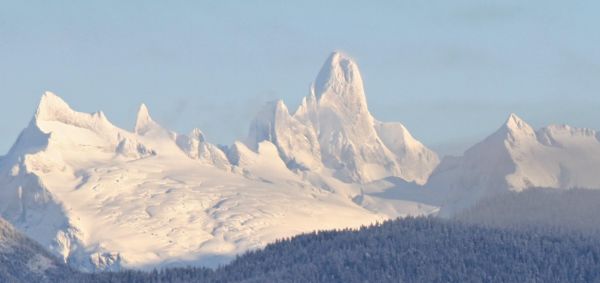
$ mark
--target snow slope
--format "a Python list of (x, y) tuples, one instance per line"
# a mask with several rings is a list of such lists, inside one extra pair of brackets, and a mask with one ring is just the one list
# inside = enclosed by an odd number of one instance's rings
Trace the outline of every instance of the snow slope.
[[(0, 214), (29, 236), (72, 265), (83, 270), (116, 270), (123, 267), (142, 268), (191, 264), (213, 266), (227, 262), (240, 252), (261, 247), (277, 239), (319, 229), (354, 227), (397, 216), (432, 213), (436, 207), (410, 205), (405, 208), (377, 210), (385, 200), (370, 201), (368, 207), (354, 201), (360, 193), (360, 185), (344, 183), (326, 174), (322, 176), (311, 172), (292, 172), (281, 158), (279, 148), (269, 141), (259, 142), (254, 150), (239, 142), (224, 150), (207, 142), (199, 129), (187, 136), (166, 130), (154, 121), (144, 105), (140, 107), (134, 132), (115, 127), (101, 112), (90, 114), (76, 112), (57, 96), (49, 92), (43, 95), (33, 119), (0, 164)], [(392, 208), (406, 204), (391, 204)]]
[(396, 176), (405, 180), (423, 184), (439, 162), (437, 155), (411, 136), (407, 129), (401, 123), (383, 123), (376, 120), (369, 112), (362, 79), (356, 62), (345, 54), (335, 51), (325, 62), (311, 88), (308, 97), (304, 98), (299, 108), (292, 116), (282, 101), (270, 103), (258, 114), (251, 126), (247, 144), (254, 149), (259, 142), (266, 140), (275, 144), (281, 156), (289, 168), (319, 172), (320, 168), (330, 168), (334, 176), (342, 181), (364, 183), (392, 176)]

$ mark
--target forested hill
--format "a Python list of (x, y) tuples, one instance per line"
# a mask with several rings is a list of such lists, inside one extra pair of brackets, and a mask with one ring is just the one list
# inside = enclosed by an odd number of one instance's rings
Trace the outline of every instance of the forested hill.
[(7, 222), (0, 218), (0, 282), (60, 282), (73, 275), (71, 270), (38, 244), (17, 231)]
[(581, 233), (600, 237), (600, 194), (600, 190), (579, 189), (563, 190), (540, 188), (517, 192), (509, 192), (487, 199), (483, 200), (470, 209), (455, 215), (455, 219), (466, 223), (475, 224), (504, 229), (513, 229), (529, 231), (533, 228), (544, 230), (548, 232)]
[(596, 238), (562, 234), (547, 233), (542, 229), (533, 229), (529, 231), (503, 230), (431, 218), (409, 218), (387, 222), (355, 231), (335, 231), (306, 234), (272, 244), (262, 250), (247, 253), (230, 264), (215, 271), (201, 268), (175, 269), (152, 273), (130, 272), (96, 274), (77, 279), (92, 282), (186, 282), (190, 281), (205, 282), (590, 282), (600, 280), (600, 241)]

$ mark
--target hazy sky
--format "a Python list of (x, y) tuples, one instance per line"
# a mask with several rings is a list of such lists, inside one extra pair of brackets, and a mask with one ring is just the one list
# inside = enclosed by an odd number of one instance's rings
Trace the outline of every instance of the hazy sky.
[(88, 112), (103, 110), (112, 122), (123, 128), (132, 129), (138, 104), (145, 102), (154, 118), (166, 127), (179, 132), (188, 132), (195, 127), (202, 129), (211, 142), (227, 144), (246, 135), (250, 120), (265, 101), (282, 98), (291, 109), (295, 109), (331, 50), (343, 50), (357, 60), (362, 73), (371, 112), (378, 120), (403, 122), (418, 139), (437, 150), (456, 153), (496, 130), (512, 111), (536, 127), (558, 122), (600, 130), (600, 1), (441, 1), (372, 1), (379, 4), (365, 5), (366, 1), (295, 1), (228, 1), (130, 1), (0, 1), (0, 154), (7, 151), (31, 118), (42, 92), (49, 89), (62, 97), (76, 110)]

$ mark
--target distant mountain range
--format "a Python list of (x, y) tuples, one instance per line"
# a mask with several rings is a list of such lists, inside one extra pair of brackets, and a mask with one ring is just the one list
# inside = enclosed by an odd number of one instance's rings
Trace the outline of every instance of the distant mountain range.
[(299, 108), (291, 114), (283, 101), (268, 102), (251, 123), (248, 137), (229, 146), (218, 146), (210, 143), (200, 129), (193, 129), (190, 134), (179, 134), (164, 128), (153, 120), (146, 105), (140, 106), (133, 131), (122, 129), (112, 124), (102, 112), (90, 114), (77, 112), (59, 97), (49, 92), (43, 95), (33, 118), (7, 154), (0, 159), (0, 215), (70, 265), (86, 271), (195, 265), (214, 266), (228, 262), (237, 254), (264, 246), (277, 239), (315, 230), (353, 227), (407, 215), (451, 215), (471, 206), (483, 198), (507, 191), (521, 191), (535, 187), (562, 189), (579, 188), (600, 189), (600, 134), (594, 130), (552, 125), (536, 131), (513, 113), (495, 133), (469, 149), (461, 157), (445, 157), (441, 162), (436, 154), (412, 136), (404, 124), (377, 121), (369, 112), (362, 79), (356, 62), (343, 53), (334, 52), (326, 61)]

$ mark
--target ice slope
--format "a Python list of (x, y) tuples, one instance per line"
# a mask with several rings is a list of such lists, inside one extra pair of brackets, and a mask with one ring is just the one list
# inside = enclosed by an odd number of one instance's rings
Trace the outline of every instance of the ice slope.
[(494, 133), (469, 149), (460, 157), (445, 158), (431, 176), (427, 188), (440, 191), (439, 197), (445, 197), (439, 204), (444, 206), (444, 212), (467, 207), (483, 197), (492, 195), (506, 190), (519, 191), (530, 188), (538, 187), (562, 189), (579, 188), (600, 189), (600, 176), (598, 172), (600, 165), (600, 143), (598, 133), (594, 130), (572, 127), (565, 125), (551, 125), (536, 131), (529, 125), (515, 114), (510, 114), (506, 122)]
[(401, 123), (383, 123), (376, 120), (369, 112), (362, 79), (356, 62), (348, 56), (340, 52), (333, 52), (325, 62), (310, 89), (309, 95), (303, 99), (302, 103), (292, 116), (283, 102), (279, 101), (267, 104), (255, 119), (250, 128), (247, 144), (252, 148), (265, 139), (275, 144), (282, 158), (291, 169), (309, 170), (318, 172), (322, 168), (329, 168), (336, 178), (349, 183), (366, 183), (395, 175), (407, 181), (413, 181), (423, 185), (439, 161), (437, 155), (411, 136), (407, 129)]
[(198, 129), (188, 136), (170, 132), (154, 122), (145, 106), (140, 107), (134, 131), (130, 132), (114, 126), (101, 112), (90, 114), (75, 112), (58, 96), (47, 92), (41, 100), (35, 116), (8, 153), (0, 162), (0, 214), (29, 236), (75, 267), (85, 270), (114, 270), (122, 267), (145, 268), (188, 264), (214, 266), (228, 261), (241, 252), (260, 247), (277, 239), (313, 230), (352, 227), (402, 215), (431, 213), (436, 207), (413, 205), (409, 202), (386, 204), (386, 210), (377, 211), (384, 200), (376, 199), (363, 206), (355, 198), (361, 193), (359, 185), (342, 183), (334, 178), (308, 172), (292, 172), (281, 158), (279, 148), (269, 141), (259, 142), (254, 150), (239, 142), (224, 150), (207, 142)]

